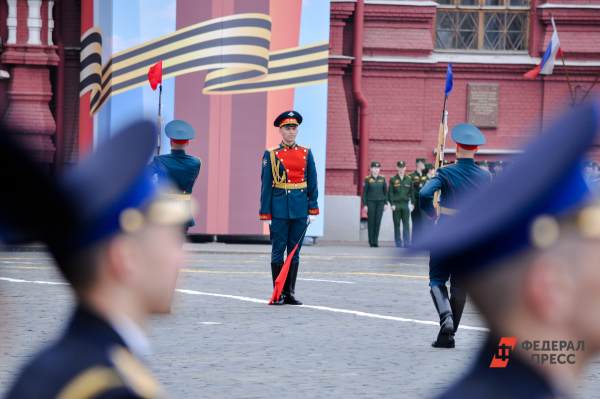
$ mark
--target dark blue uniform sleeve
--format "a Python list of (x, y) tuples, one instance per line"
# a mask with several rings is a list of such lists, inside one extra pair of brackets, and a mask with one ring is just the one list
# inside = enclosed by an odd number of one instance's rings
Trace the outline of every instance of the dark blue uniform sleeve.
[(202, 163), (200, 159), (198, 158), (194, 158), (195, 162), (194, 168), (193, 171), (193, 181), (195, 182), (200, 172)]
[(273, 180), (270, 157), (270, 153), (267, 149), (264, 153), (262, 161), (261, 182), (261, 190), (260, 203), (259, 218), (262, 220), (272, 220), (271, 211), (271, 203), (273, 187)]
[(442, 178), (438, 174), (427, 182), (424, 187), (420, 190), (419, 195), (419, 203), (422, 210), (426, 213), (431, 216), (435, 216), (435, 211), (433, 205), (433, 201), (435, 192), (441, 189), (443, 182)]
[(307, 181), (308, 201), (308, 211), (309, 215), (319, 215), (318, 200), (318, 188), (317, 173), (314, 158), (310, 149), (309, 148), (307, 159), (307, 166), (306, 177)]

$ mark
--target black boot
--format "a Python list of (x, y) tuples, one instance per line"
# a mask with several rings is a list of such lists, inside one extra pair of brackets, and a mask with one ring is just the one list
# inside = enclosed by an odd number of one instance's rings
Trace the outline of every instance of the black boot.
[(440, 330), (436, 339), (432, 344), (433, 347), (442, 348), (454, 348), (454, 339), (453, 335), (454, 331), (454, 327), (451, 308), (447, 289), (445, 285), (440, 285), (436, 286), (432, 286), (430, 291), (432, 298), (440, 319)]
[[(280, 272), (282, 267), (281, 263), (272, 262), (271, 265), (272, 276), (273, 286), (275, 286), (275, 282)], [(285, 295), (283, 292), (278, 299), (271, 304), (274, 305), (283, 305), (285, 300)]]
[(466, 291), (459, 287), (452, 285), (450, 289), (450, 304), (452, 312), (453, 318), (454, 333), (456, 333), (462, 316), (466, 301)]
[(285, 304), (294, 305), (302, 305), (302, 302), (296, 299), (294, 295), (295, 293), (295, 288), (296, 282), (299, 266), (299, 262), (293, 262), (290, 267), (289, 273), (287, 278), (286, 283), (284, 290), (285, 296)]
[(282, 263), (272, 262), (271, 261), (271, 266), (272, 276), (273, 286), (275, 286), (275, 282), (280, 272), (282, 267)]

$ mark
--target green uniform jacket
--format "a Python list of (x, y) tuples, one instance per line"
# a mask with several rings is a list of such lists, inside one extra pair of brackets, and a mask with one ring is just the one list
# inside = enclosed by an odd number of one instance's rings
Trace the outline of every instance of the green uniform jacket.
[(393, 205), (399, 205), (406, 206), (413, 198), (413, 189), (412, 178), (406, 175), (402, 178), (398, 175), (394, 175), (396, 176), (391, 177), (389, 182), (388, 197), (388, 201)]
[(380, 175), (376, 178), (370, 175), (365, 178), (364, 183), (363, 195), (362, 200), (365, 205), (368, 201), (382, 201), (387, 202), (387, 185), (385, 177), (382, 175)]
[(425, 174), (421, 175), (416, 171), (413, 171), (409, 176), (412, 180), (413, 189), (412, 192), (412, 201), (413, 205), (417, 208), (419, 203), (419, 192), (424, 186), (428, 180), (427, 176)]

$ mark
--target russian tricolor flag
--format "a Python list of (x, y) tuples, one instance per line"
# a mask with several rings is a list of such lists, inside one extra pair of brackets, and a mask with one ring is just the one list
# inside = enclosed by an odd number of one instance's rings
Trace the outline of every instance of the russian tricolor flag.
[(552, 74), (554, 67), (555, 59), (562, 56), (562, 51), (560, 47), (560, 43), (555, 23), (553, 17), (552, 19), (553, 33), (551, 39), (539, 65), (534, 68), (523, 75), (526, 79), (535, 79), (539, 74), (548, 75)]

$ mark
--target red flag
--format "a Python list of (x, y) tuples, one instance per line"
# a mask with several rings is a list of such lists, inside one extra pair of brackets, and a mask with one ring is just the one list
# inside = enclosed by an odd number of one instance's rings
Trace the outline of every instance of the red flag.
[(303, 240), (309, 225), (310, 225), (310, 221), (308, 221), (303, 233), (298, 241), (291, 251), (289, 252), (280, 272), (278, 276), (275, 281), (274, 288), (269, 304), (270, 305), (272, 304), (280, 298), (285, 283), (288, 275), (292, 259), (293, 259), (294, 255), (298, 249), (300, 243)]
[(284, 285), (288, 275), (292, 259), (299, 246), (299, 243), (297, 243), (287, 257), (277, 278), (275, 282), (274, 288), (271, 299), (270, 298), (269, 304), (272, 304), (279, 299), (283, 290)]
[(533, 80), (537, 78), (539, 76), (541, 69), (539, 65), (527, 72), (523, 75), (524, 78)]
[(148, 80), (151, 86), (152, 90), (156, 90), (159, 84), (162, 84), (162, 60), (161, 60), (151, 67), (149, 68), (148, 73)]

